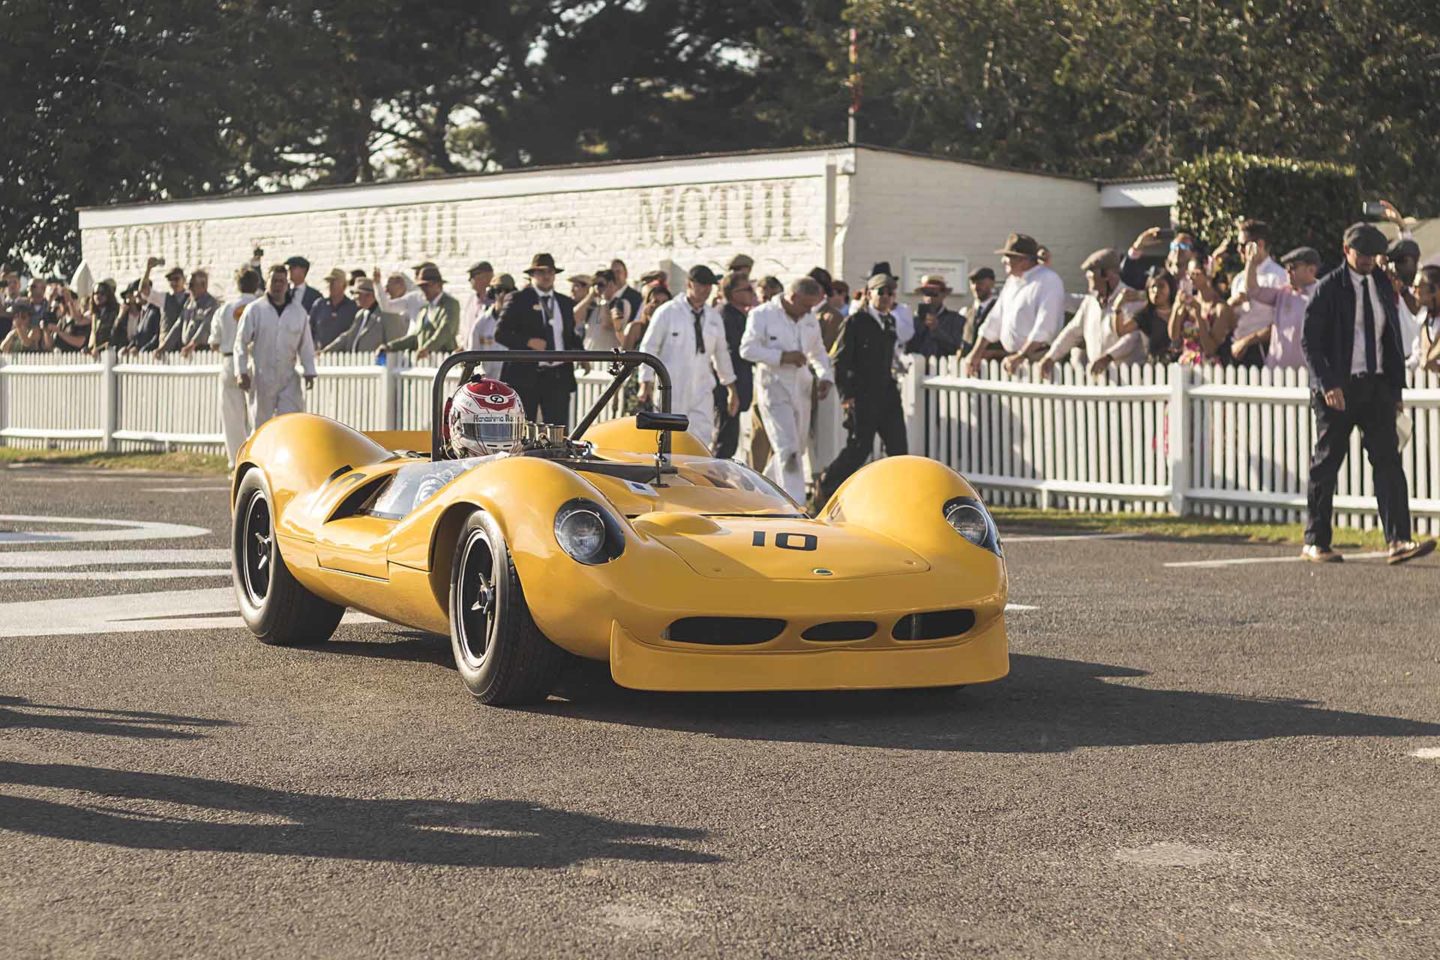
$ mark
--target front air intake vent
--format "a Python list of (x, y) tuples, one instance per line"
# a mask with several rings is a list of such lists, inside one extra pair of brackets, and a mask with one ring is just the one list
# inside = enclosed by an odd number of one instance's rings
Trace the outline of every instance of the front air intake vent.
[(974, 611), (966, 609), (934, 611), (911, 614), (900, 619), (895, 625), (892, 635), (897, 641), (926, 641), (960, 636), (971, 629), (976, 621)]
[(866, 639), (875, 633), (877, 625), (874, 621), (859, 620), (855, 621), (834, 621), (811, 626), (802, 633), (802, 638), (809, 641), (817, 641), (840, 642)]
[(673, 642), (725, 646), (755, 645), (765, 643), (778, 637), (786, 628), (786, 621), (781, 619), (726, 617), (691, 617), (674, 621), (665, 632), (665, 638)]

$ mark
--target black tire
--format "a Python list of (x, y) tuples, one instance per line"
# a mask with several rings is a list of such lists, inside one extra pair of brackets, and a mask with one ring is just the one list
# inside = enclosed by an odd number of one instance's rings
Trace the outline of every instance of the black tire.
[(328, 640), (337, 628), (345, 608), (319, 598), (304, 588), (288, 570), (273, 533), (274, 520), (273, 501), (263, 474), (259, 469), (251, 469), (243, 476), (238, 492), (232, 524), (232, 576), (242, 617), (254, 635), (264, 643), (283, 646), (317, 644)]
[(449, 604), (452, 651), (457, 669), (470, 694), (486, 705), (516, 705), (545, 701), (568, 661), (567, 654), (548, 640), (534, 623), (518, 576), (499, 525), (485, 511), (477, 511), (468, 518), (458, 538), (452, 562)]

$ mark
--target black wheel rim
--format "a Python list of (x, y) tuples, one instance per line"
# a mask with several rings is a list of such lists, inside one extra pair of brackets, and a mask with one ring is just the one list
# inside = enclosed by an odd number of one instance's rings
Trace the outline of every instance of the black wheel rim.
[(271, 518), (267, 500), (263, 494), (257, 492), (250, 499), (246, 507), (241, 532), (240, 557), (244, 586), (250, 601), (258, 606), (267, 596), (273, 574), (274, 558)]
[(478, 533), (468, 541), (462, 560), (460, 578), (460, 607), (458, 611), (458, 626), (461, 652), (470, 668), (477, 668), (482, 664), (488, 652), (498, 609), (498, 597), (496, 589), (493, 552), (487, 540)]

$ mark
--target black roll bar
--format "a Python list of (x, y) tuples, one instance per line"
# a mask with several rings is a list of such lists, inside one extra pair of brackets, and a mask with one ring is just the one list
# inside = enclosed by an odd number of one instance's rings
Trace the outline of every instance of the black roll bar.
[[(672, 384), (668, 369), (655, 355), (637, 351), (536, 351), (532, 350), (492, 351), (462, 351), (451, 354), (437, 367), (432, 387), (432, 459), (440, 459), (443, 455), (441, 424), (446, 396), (445, 378), (455, 366), (467, 365), (472, 369), (478, 364), (488, 361), (519, 363), (589, 362), (621, 365), (610, 387), (580, 421), (571, 439), (578, 440), (599, 415), (603, 406), (609, 403), (637, 366), (644, 365), (653, 368), (659, 382), (659, 406), (662, 412), (670, 412)], [(669, 452), (669, 434), (661, 431), (662, 454)]]

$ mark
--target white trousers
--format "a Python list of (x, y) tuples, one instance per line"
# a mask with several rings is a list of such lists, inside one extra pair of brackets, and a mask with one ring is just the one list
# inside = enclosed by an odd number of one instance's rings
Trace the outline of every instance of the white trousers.
[(806, 477), (803, 457), (808, 443), (811, 409), (811, 379), (795, 377), (793, 384), (777, 383), (767, 377), (757, 378), (756, 395), (772, 450), (763, 474), (783, 488), (797, 503), (804, 504), (806, 497)]
[(250, 433), (250, 418), (246, 394), (235, 382), (233, 355), (221, 357), (220, 392), (220, 409), (229, 466), (233, 469), (237, 452)]
[(681, 411), (687, 414), (689, 421), (687, 432), (701, 441), (706, 446), (707, 450), (713, 451), (714, 445), (714, 402), (712, 394), (698, 400), (688, 409)]
[(269, 419), (275, 416), (288, 413), (301, 412), (305, 410), (304, 396), (299, 375), (292, 371), (288, 377), (278, 382), (262, 379), (252, 375), (252, 387), (250, 395), (250, 409), (254, 430), (258, 428)]

